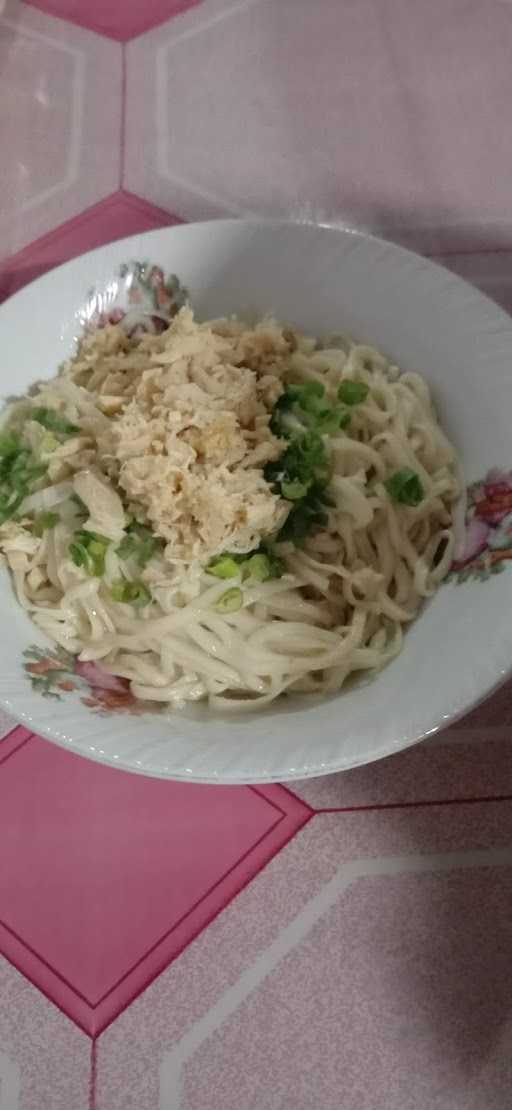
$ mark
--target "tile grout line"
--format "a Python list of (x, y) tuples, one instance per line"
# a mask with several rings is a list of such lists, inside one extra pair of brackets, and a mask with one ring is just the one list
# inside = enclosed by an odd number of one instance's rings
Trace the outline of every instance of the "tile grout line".
[(403, 809), (424, 808), (436, 806), (444, 806), (486, 803), (492, 803), (512, 801), (512, 793), (502, 795), (489, 795), (466, 797), (454, 797), (443, 799), (427, 799), (412, 801), (365, 804), (334, 807), (323, 807), (312, 810), (315, 817), (325, 814), (370, 812)]
[(287, 816), (286, 811), (281, 808), (275, 801), (265, 795), (261, 788), (261, 784), (247, 784), (247, 788), (258, 797), (264, 801), (279, 812), (282, 817)]
[(32, 978), (16, 959), (0, 950), (0, 956), (4, 960), (19, 973), (25, 982), (29, 983), (32, 988), (40, 994), (74, 1026), (91, 1040), (97, 1035), (87, 1027), (84, 1022), (77, 1018), (71, 1016), (61, 1003), (47, 989), (36, 982)]
[(94, 1036), (91, 1040), (90, 1063), (89, 1082), (88, 1110), (96, 1110), (96, 1092), (97, 1070), (97, 1048)]
[[(18, 729), (26, 727), (17, 723), (13, 723), (12, 727), (8, 731), (0, 737), (0, 743), (9, 740)], [(29, 732), (31, 731), (27, 730)]]
[[(131, 967), (129, 971), (100, 999), (94, 1005), (87, 999), (38, 953), (31, 949), (21, 937), (17, 938), (21, 944), (32, 952), (74, 995), (82, 1000), (91, 1009), (90, 1022), (86, 1023), (74, 1014), (60, 1001), (55, 998), (53, 990), (41, 984), (19, 964), (17, 959), (2, 952), (3, 957), (39, 992), (44, 996), (76, 1026), (94, 1041), (161, 976), (183, 953), (238, 896), (290, 842), (315, 814), (304, 812), (304, 819), (299, 822), (293, 820), (293, 828), (272, 855), (263, 859), (253, 874), (242, 879), (242, 883), (231, 894), (188, 938), (178, 949), (171, 958), (151, 976), (128, 1002), (123, 1004), (102, 1024), (94, 1025), (94, 1012), (115, 988), (119, 986), (169, 934), (167, 933)], [(254, 850), (262, 845), (289, 816), (286, 812), (272, 824), (228, 871), (223, 877), (223, 881), (241, 865)], [(174, 926), (181, 924), (191, 912), (190, 910)], [(209, 895), (219, 885), (218, 881), (208, 892)], [(8, 932), (13, 932), (8, 927), (3, 925)], [(204, 894), (198, 904), (204, 900)]]
[(286, 793), (293, 801), (302, 805), (309, 811), (309, 815), (313, 816), (317, 811), (312, 805), (292, 790), (290, 786), (284, 783), (279, 783), (280, 788), (286, 792)]
[(16, 726), (7, 736), (3, 737), (1, 743), (6, 743), (9, 739), (13, 738), (15, 733), (21, 728), (25, 731), (28, 731), (28, 735), (24, 736), (16, 746), (12, 748), (7, 754), (0, 757), (0, 766), (4, 764), (24, 747), (30, 741), (34, 739), (35, 734), (29, 731), (24, 729), (24, 726)]
[[(153, 954), (176, 929), (183, 925), (188, 918), (228, 879), (233, 875), (240, 866), (244, 864), (254, 850), (260, 847), (282, 822), (287, 815), (283, 813), (283, 816), (277, 819), (243, 854), (201, 897), (196, 900), (172, 926), (140, 957), (131, 966), (98, 1000), (91, 1008), (96, 1009), (107, 1000), (110, 995), (122, 985), (137, 968), (141, 966), (148, 957)], [(170, 961), (168, 966), (177, 959), (193, 939), (208, 926), (210, 918), (205, 925), (180, 947)], [(222, 912), (236, 894), (221, 906), (218, 912)]]
[[(178, 950), (171, 960), (162, 968), (154, 973), (148, 981), (131, 1001), (113, 1014), (105, 1023), (97, 1028), (92, 1035), (95, 1040), (99, 1039), (110, 1026), (152, 986), (154, 982), (172, 966), (183, 954), (210, 926), (216, 919), (230, 907), (249, 885), (253, 883), (263, 871), (291, 842), (309, 823), (315, 815), (312, 811), (299, 825), (298, 824), (271, 857), (262, 861), (254, 873), (230, 896), (226, 902), (212, 913), (205, 922)], [(262, 843), (268, 833), (257, 843)], [(273, 831), (274, 825), (269, 832)], [(282, 823), (277, 821), (276, 825)]]
[[(120, 987), (139, 966), (163, 944), (165, 940), (191, 916), (209, 896), (246, 861), (252, 852), (263, 844), (288, 815), (284, 811), (282, 816), (278, 818), (208, 890), (164, 933), (143, 953), (103, 995), (94, 1002), (86, 996), (53, 966), (13, 929), (0, 919), (0, 927), (13, 936), (18, 943), (37, 959), (72, 993), (94, 1013), (116, 989)], [(214, 917), (210, 917), (202, 927), (183, 943), (166, 966), (170, 966), (182, 953), (185, 949), (209, 924)], [(216, 911), (215, 916), (223, 911), (230, 903), (246, 886), (247, 882)], [(37, 990), (43, 990), (25, 971), (20, 971), (24, 976)], [(60, 1006), (49, 991), (46, 995), (54, 1005)], [(255, 874), (259, 873), (269, 860), (262, 863)], [(10, 958), (0, 950), (1, 954), (10, 962)], [(76, 1022), (76, 1018), (66, 1014), (71, 1020)], [(14, 754), (20, 749), (16, 748), (10, 755)], [(20, 746), (28, 742), (29, 736)], [(147, 989), (144, 985), (140, 993)], [(289, 842), (286, 840), (283, 847)], [(119, 1012), (123, 1012), (124, 1007)]]
[(181, 1038), (162, 1056), (160, 1066), (160, 1110), (183, 1110), (183, 1067), (201, 1047), (205, 1041), (236, 1013), (247, 1000), (273, 973), (276, 967), (307, 938), (320, 920), (334, 907), (340, 896), (358, 879), (375, 877), (446, 872), (464, 868), (495, 866), (511, 866), (512, 848), (506, 847), (499, 849), (462, 850), (443, 852), (413, 853), (375, 857), (357, 856), (341, 864), (333, 876), (311, 897), (305, 902), (288, 924), (278, 929), (269, 945), (258, 953), (250, 964), (245, 966), (237, 978), (201, 1017), (188, 1027)]

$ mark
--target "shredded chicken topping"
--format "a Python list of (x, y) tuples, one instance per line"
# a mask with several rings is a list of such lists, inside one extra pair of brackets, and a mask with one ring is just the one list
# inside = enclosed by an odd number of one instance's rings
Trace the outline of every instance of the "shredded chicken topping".
[[(81, 473), (74, 478), (75, 491), (85, 503), (96, 530), (115, 539), (126, 524), (120, 499), (114, 504), (101, 478), (115, 479), (127, 508), (137, 519), (149, 521), (154, 532), (166, 541), (166, 558), (180, 562), (205, 561), (223, 551), (248, 552), (281, 527), (290, 508), (263, 478), (263, 465), (279, 457), (285, 444), (270, 431), (270, 413), (283, 388), (281, 379), (289, 364), (294, 339), (270, 319), (250, 328), (233, 319), (199, 324), (188, 307), (181, 310), (164, 334), (127, 336), (120, 326), (110, 326), (83, 339), (78, 355), (40, 393), (41, 401), (64, 404), (68, 414), (75, 410), (83, 435), (89, 426), (98, 446), (92, 468), (84, 440)], [(53, 455), (53, 480), (70, 476), (70, 458), (62, 451)]]

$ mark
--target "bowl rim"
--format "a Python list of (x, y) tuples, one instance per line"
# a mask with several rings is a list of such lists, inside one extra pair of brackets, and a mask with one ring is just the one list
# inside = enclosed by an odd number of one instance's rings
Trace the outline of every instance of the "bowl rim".
[[(491, 311), (496, 325), (501, 324), (508, 333), (512, 349), (512, 319), (503, 308), (465, 279), (455, 274), (436, 260), (364, 230), (341, 227), (334, 224), (284, 219), (264, 219), (253, 217), (247, 219), (227, 218), (168, 225), (118, 238), (83, 252), (46, 271), (8, 297), (0, 306), (0, 329), (5, 309), (31, 295), (51, 279), (72, 270), (79, 261), (90, 259), (92, 271), (94, 261), (111, 248), (122, 251), (125, 244), (129, 257), (135, 241), (150, 244), (168, 236), (175, 237), (186, 236), (190, 229), (227, 231), (242, 227), (255, 230), (280, 229), (298, 233), (315, 231), (344, 240), (348, 238), (373, 245), (375, 249), (391, 250), (397, 259), (418, 263), (439, 275), (447, 285), (462, 289)], [(288, 771), (244, 778), (227, 774), (203, 774), (140, 768), (122, 758), (85, 750), (47, 724), (39, 724), (29, 712), (12, 706), (9, 697), (0, 692), (0, 703), (14, 720), (33, 734), (40, 735), (83, 757), (116, 769), (168, 780), (213, 784), (234, 784), (289, 782), (333, 774), (375, 762), (405, 750), (455, 724), (482, 704), (502, 687), (512, 675), (512, 654), (508, 665), (471, 699), (465, 697), (464, 704), (438, 717), (432, 727), (400, 740), (385, 752), (380, 749), (367, 750), (361, 759), (351, 757), (344, 761), (340, 756), (331, 762), (300, 769), (299, 773)]]

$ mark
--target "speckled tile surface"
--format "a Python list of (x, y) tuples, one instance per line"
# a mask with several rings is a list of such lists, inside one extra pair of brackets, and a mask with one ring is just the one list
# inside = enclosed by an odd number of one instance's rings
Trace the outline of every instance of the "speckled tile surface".
[(120, 1092), (121, 1077), (137, 1109), (197, 1110), (208, 1105), (208, 1091), (214, 1089), (220, 1105), (239, 1110), (262, 1106), (307, 1110), (315, 1103), (332, 1110), (342, 1106), (360, 1110), (428, 1106), (505, 1110), (511, 1078), (509, 1055), (512, 1035), (506, 971), (511, 954), (512, 932), (507, 908), (511, 895), (512, 807), (509, 802), (317, 816), (161, 978), (99, 1038), (97, 1049), (97, 1110), (119, 1110), (126, 1105)]

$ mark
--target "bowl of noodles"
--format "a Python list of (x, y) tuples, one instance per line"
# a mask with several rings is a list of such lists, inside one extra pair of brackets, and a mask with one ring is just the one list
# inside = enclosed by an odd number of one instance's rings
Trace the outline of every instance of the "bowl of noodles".
[(0, 433), (0, 606), (6, 635), (1, 645), (0, 698), (7, 711), (36, 731), (85, 756), (140, 773), (195, 781), (237, 783), (292, 780), (346, 769), (389, 755), (433, 733), (486, 696), (509, 673), (512, 638), (506, 607), (512, 593), (512, 454), (509, 431), (512, 404), (512, 324), (499, 308), (447, 271), (396, 246), (362, 235), (312, 226), (221, 221), (156, 231), (103, 247), (55, 270), (14, 296), (0, 309), (3, 361), (3, 403)]

